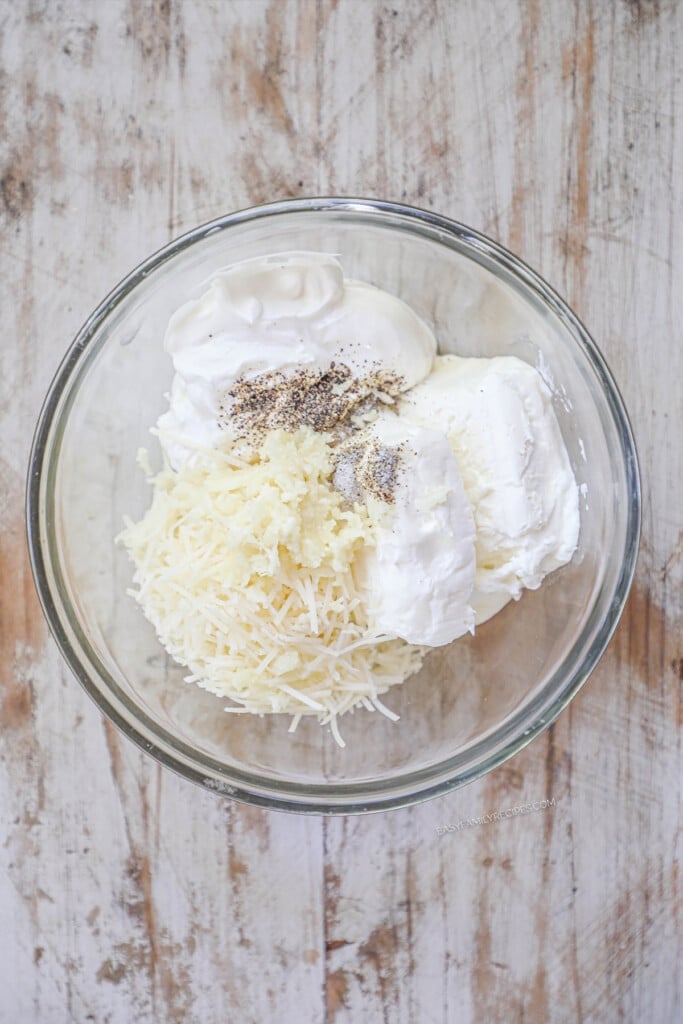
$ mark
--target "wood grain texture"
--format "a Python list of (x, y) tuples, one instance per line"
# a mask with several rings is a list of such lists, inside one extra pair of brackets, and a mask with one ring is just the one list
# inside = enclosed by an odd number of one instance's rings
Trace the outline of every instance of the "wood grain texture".
[[(0, 349), (0, 813), (0, 1022), (334, 1022), (675, 1022), (683, 1019), (681, 853), (682, 615), (683, 245), (680, 226), (683, 209), (683, 4), (661, 0), (474, 0), (196, 0), (1, 0), (0, 5), (0, 291), (4, 333)], [(47, 634), (31, 584), (23, 536), (23, 478), (33, 427), (45, 389), (69, 340), (99, 298), (141, 258), (183, 230), (228, 210), (277, 197), (336, 193), (403, 199), (453, 216), (507, 243), (556, 286), (588, 324), (614, 371), (632, 417), (643, 470), (644, 525), (636, 583), (618, 633), (590, 682), (556, 725), (503, 768), (465, 790), (409, 810), (358, 819), (323, 820), (270, 813), (222, 801), (158, 768), (107, 725), (68, 674)], [(438, 836), (437, 827), (546, 796), (556, 804), (545, 812)]]

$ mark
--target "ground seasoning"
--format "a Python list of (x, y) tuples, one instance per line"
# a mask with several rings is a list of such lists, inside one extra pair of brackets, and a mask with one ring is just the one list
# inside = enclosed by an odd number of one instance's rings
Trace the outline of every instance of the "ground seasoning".
[(327, 370), (299, 369), (291, 373), (268, 371), (252, 378), (240, 378), (228, 392), (220, 408), (220, 426), (232, 428), (236, 440), (245, 440), (258, 447), (268, 431), (279, 429), (293, 431), (303, 426), (332, 435), (335, 443), (335, 467), (333, 484), (349, 502), (363, 502), (368, 493), (388, 503), (393, 502), (400, 460), (400, 448), (383, 447), (376, 439), (360, 436), (357, 429), (363, 426), (362, 420), (380, 405), (392, 405), (395, 399), (405, 388), (405, 380), (392, 371), (375, 369), (360, 377), (354, 375), (347, 365), (333, 362)]
[(333, 485), (351, 502), (362, 502), (368, 493), (387, 503), (393, 503), (400, 470), (401, 446), (393, 447), (384, 446), (375, 438), (353, 440), (341, 445), (335, 452), (335, 466)]
[(270, 371), (248, 379), (241, 379), (227, 392), (226, 400), (221, 407), (221, 418), (224, 424), (229, 421), (238, 438), (260, 439), (266, 431), (274, 429), (294, 430), (302, 426), (308, 426), (319, 432), (332, 432), (348, 426), (353, 417), (368, 412), (379, 403), (392, 404), (395, 398), (406, 386), (399, 375), (387, 370), (373, 370), (362, 377), (355, 377), (348, 366), (334, 362), (327, 370), (300, 369), (289, 374), (278, 371)]

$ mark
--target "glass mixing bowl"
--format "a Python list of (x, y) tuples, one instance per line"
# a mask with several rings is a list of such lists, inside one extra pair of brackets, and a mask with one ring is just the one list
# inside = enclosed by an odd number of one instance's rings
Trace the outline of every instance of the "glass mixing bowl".
[[(604, 650), (621, 613), (634, 572), (640, 525), (639, 479), (633, 439), (621, 397), (596, 346), (571, 310), (538, 275), (496, 243), (442, 216), (385, 202), (334, 198), (280, 202), (232, 214), (193, 230), (151, 257), (117, 286), (86, 322), (70, 348), (47, 395), (36, 430), (28, 476), (28, 531), (34, 577), (49, 625), (68, 664), (103, 712), (130, 738), (165, 765), (212, 790), (260, 805), (308, 812), (345, 813), (395, 807), (436, 795), (475, 779), (505, 761), (553, 721), (580, 688)], [(581, 535), (573, 560), (469, 636), (428, 655), (421, 673), (385, 694), (384, 701), (401, 717), (397, 723), (365, 710), (346, 715), (339, 723), (347, 746), (339, 749), (328, 729), (305, 717), (291, 735), (287, 716), (232, 716), (223, 711), (225, 701), (183, 681), (184, 671), (167, 656), (137, 604), (127, 593), (133, 571), (124, 549), (113, 543), (126, 515), (141, 517), (152, 493), (135, 460), (139, 447), (158, 448), (148, 431), (165, 407), (173, 368), (161, 345), (167, 320), (177, 306), (196, 293), (215, 269), (241, 259), (288, 250), (313, 250), (339, 254), (347, 276), (365, 280), (400, 296), (434, 327), (441, 351), (470, 356), (516, 355), (536, 365), (553, 386), (555, 408), (581, 492)]]

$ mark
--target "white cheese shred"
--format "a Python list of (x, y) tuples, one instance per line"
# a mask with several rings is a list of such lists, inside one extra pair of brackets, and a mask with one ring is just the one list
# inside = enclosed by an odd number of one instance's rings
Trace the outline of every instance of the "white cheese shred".
[[(293, 432), (270, 431), (257, 453), (240, 458), (220, 450), (201, 449), (176, 472), (166, 465), (152, 481), (154, 490), (150, 508), (138, 524), (127, 518), (120, 538), (135, 565), (133, 594), (172, 658), (189, 669), (187, 680), (234, 702), (224, 710), (238, 714), (291, 714), (293, 733), (303, 715), (315, 715), (343, 748), (337, 717), (356, 707), (375, 708), (394, 722), (398, 718), (377, 697), (418, 670), (425, 651), (402, 640), (370, 633), (362, 595), (353, 566), (365, 546), (374, 544), (372, 523), (364, 508), (350, 509), (330, 482), (333, 469), (329, 439), (305, 427)], [(139, 459), (149, 474), (145, 455)]]

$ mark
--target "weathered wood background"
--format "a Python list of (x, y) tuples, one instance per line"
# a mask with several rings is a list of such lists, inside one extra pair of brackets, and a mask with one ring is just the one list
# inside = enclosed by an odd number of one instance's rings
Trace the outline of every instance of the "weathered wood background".
[[(681, 699), (683, 236), (683, 3), (648, 0), (270, 0), (1, 0), (0, 5), (0, 517), (0, 814), (0, 1021), (5, 1022), (281, 1022), (678, 1022), (683, 1020), (681, 856)], [(401, 199), (457, 217), (509, 245), (557, 286), (588, 324), (614, 369), (633, 419), (643, 469), (644, 529), (637, 579), (621, 626), (598, 670), (556, 726), (492, 776), (427, 806), (358, 819), (301, 818), (234, 805), (164, 772), (110, 728), (65, 669), (47, 633), (30, 580), (23, 531), (23, 481), (31, 433), (44, 392), (68, 342), (96, 302), (140, 259), (183, 230), (223, 212), (278, 197), (337, 193)], [(544, 796), (556, 803), (544, 812), (439, 837), (437, 827)]]

